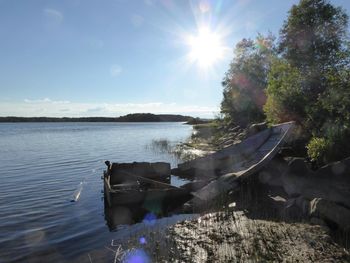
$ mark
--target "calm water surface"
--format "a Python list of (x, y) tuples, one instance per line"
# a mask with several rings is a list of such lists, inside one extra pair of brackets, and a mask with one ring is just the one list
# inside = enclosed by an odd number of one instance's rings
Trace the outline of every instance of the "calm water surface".
[[(112, 253), (106, 247), (116, 240), (125, 240), (140, 229), (151, 226), (142, 223), (131, 226), (120, 227), (117, 231), (111, 232), (107, 226), (104, 215), (103, 188), (101, 176), (105, 168), (104, 160), (119, 162), (144, 161), (168, 161), (174, 167), (178, 161), (174, 156), (164, 151), (158, 151), (151, 147), (152, 141), (165, 139), (174, 144), (187, 139), (192, 131), (192, 127), (178, 123), (17, 123), (1, 123), (0, 129), (0, 262), (104, 262), (111, 262), (107, 255)], [(180, 215), (159, 220), (156, 225), (169, 224), (184, 217)], [(80, 191), (80, 196), (77, 202), (71, 202), (72, 196)], [(181, 184), (176, 178), (172, 178), (172, 184)]]

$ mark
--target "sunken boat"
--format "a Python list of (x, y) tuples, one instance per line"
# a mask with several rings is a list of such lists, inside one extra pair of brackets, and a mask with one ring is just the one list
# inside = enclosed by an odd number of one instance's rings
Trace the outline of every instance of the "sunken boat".
[[(240, 181), (244, 178), (257, 172), (273, 159), (274, 157), (290, 139), (295, 122), (287, 122), (281, 124), (275, 125), (251, 136), (239, 143), (225, 148), (212, 154), (190, 161), (179, 164), (177, 168), (170, 170), (170, 164), (162, 162), (154, 163), (114, 163), (106, 162), (107, 169), (104, 173), (104, 189), (105, 199), (110, 207), (115, 204), (119, 205), (144, 204), (149, 203), (164, 207), (168, 207), (175, 200), (180, 203), (188, 201), (198, 203), (206, 203), (212, 201), (217, 197), (240, 187)], [(193, 181), (179, 188), (174, 186), (170, 185), (170, 175), (173, 174), (179, 176), (183, 174), (191, 174)]]
[(172, 173), (181, 176), (181, 174), (191, 174), (194, 180), (201, 182), (206, 181), (206, 186), (194, 190), (190, 193), (195, 197), (189, 202), (205, 204), (226, 193), (240, 187), (240, 182), (245, 178), (256, 173), (272, 160), (275, 156), (284, 146), (288, 142), (292, 139), (292, 132), (295, 122), (286, 122), (268, 128), (249, 137), (241, 142), (225, 148), (212, 154), (186, 162), (179, 164), (177, 168), (173, 169)]
[(190, 191), (187, 189), (175, 187), (170, 184), (170, 164), (162, 162), (152, 163), (139, 162), (129, 163), (111, 163), (106, 160), (107, 169), (104, 173), (103, 179), (104, 183), (104, 197), (109, 207), (117, 205), (122, 206), (137, 205), (145, 207), (156, 207), (159, 209), (169, 209), (177, 204), (178, 202), (182, 203), (190, 198)]

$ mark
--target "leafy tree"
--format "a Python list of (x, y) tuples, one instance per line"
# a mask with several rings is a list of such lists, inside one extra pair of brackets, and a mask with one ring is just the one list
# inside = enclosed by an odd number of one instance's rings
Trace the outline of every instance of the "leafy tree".
[(279, 48), (284, 57), (294, 66), (305, 71), (320, 71), (320, 74), (328, 69), (333, 69), (334, 66), (342, 62), (342, 58), (340, 54), (345, 51), (344, 43), (346, 43), (347, 37), (347, 33), (348, 15), (339, 7), (335, 7), (325, 0), (301, 0), (299, 4), (293, 6), (289, 12), (289, 17), (284, 23), (280, 33), (280, 41)]
[(280, 37), (279, 50), (282, 55), (291, 65), (296, 67), (307, 77), (305, 78), (304, 93), (312, 100), (316, 99), (326, 88), (324, 84), (325, 80), (324, 74), (329, 70), (333, 70), (336, 67), (340, 67), (349, 62), (345, 59), (347, 47), (347, 35), (348, 15), (339, 7), (335, 7), (326, 0), (301, 0), (298, 5), (294, 5), (289, 12), (288, 18), (285, 22), (280, 32)]
[(306, 148), (310, 159), (320, 164), (340, 159), (350, 155), (350, 148), (343, 145), (350, 145), (350, 42), (348, 36), (348, 15), (339, 7), (335, 7), (326, 0), (302, 0), (292, 7), (280, 33), (278, 48), (275, 47), (273, 36), (264, 37), (260, 35), (254, 40), (244, 39), (238, 43), (234, 51), (235, 56), (223, 81), (224, 90), (221, 111), (225, 123), (229, 122), (245, 126), (249, 123), (264, 120), (265, 114), (268, 121), (272, 123), (294, 120), (298, 122), (303, 130), (300, 140)]
[(271, 35), (265, 37), (259, 34), (254, 41), (250, 39), (243, 39), (237, 44), (234, 52), (235, 56), (226, 74), (222, 83), (224, 88), (223, 95), (223, 99), (221, 105), (221, 110), (226, 120), (228, 119), (236, 124), (243, 126), (256, 121), (261, 121), (264, 119), (263, 106), (266, 100), (265, 89), (267, 85), (267, 75), (270, 68), (271, 60), (275, 53), (274, 37)]
[[(269, 88), (267, 89), (268, 99), (268, 103), (265, 107), (267, 118), (271, 121), (279, 121), (283, 119), (295, 119), (305, 125), (320, 128), (325, 121), (324, 109), (325, 101), (321, 102), (320, 100), (325, 97), (330, 98), (328, 94), (335, 82), (327, 79), (333, 76), (340, 76), (339, 72), (348, 70), (350, 64), (349, 45), (347, 34), (348, 16), (341, 8), (332, 6), (327, 0), (301, 0), (298, 5), (294, 5), (289, 12), (289, 15), (280, 32), (279, 47), (279, 54), (285, 62), (276, 62), (271, 72), (269, 79)], [(282, 113), (286, 113), (286, 117), (281, 117)], [(280, 115), (276, 118), (276, 112)], [(299, 99), (302, 103), (298, 103)]]
[(318, 163), (322, 164), (340, 159), (350, 155), (350, 148), (345, 146), (350, 144), (350, 70), (345, 70), (345, 69), (340, 72), (332, 71), (327, 76), (327, 85), (328, 89), (324, 92), (313, 109), (317, 114), (315, 113), (310, 116), (317, 116), (317, 119), (310, 119), (309, 122), (322, 124), (317, 129), (313, 129), (313, 137), (307, 147), (310, 158)]
[(292, 7), (280, 33), (279, 48), (280, 58), (274, 61), (269, 74), (267, 93), (267, 102), (264, 108), (269, 121), (276, 122), (287, 120), (297, 120), (304, 128), (304, 132), (308, 137), (307, 151), (310, 158), (320, 164), (342, 158), (350, 154), (350, 149), (341, 146), (350, 143), (350, 81), (349, 60), (350, 62), (349, 43), (347, 34), (348, 16), (341, 8), (332, 6), (327, 0), (301, 0), (298, 5)]
[(306, 116), (306, 111), (305, 107), (307, 99), (303, 93), (304, 80), (303, 76), (299, 70), (291, 65), (285, 60), (276, 58), (272, 64), (271, 69), (268, 75), (267, 101), (264, 107), (268, 122), (277, 123), (293, 120), (302, 123)]

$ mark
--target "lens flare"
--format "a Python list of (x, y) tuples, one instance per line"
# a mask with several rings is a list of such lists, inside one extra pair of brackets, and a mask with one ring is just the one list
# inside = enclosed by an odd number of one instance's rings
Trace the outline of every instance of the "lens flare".
[(138, 249), (131, 252), (126, 255), (124, 261), (122, 262), (131, 263), (150, 263), (151, 261), (149, 257), (144, 250)]
[(219, 34), (213, 31), (208, 27), (199, 27), (197, 35), (192, 35), (187, 38), (187, 43), (190, 49), (188, 56), (190, 62), (195, 63), (201, 68), (208, 68), (212, 66), (224, 57), (225, 48), (221, 42), (221, 38)]
[(150, 212), (151, 213), (147, 213), (144, 218), (143, 220), (143, 224), (144, 223), (147, 225), (154, 225), (156, 222), (157, 216), (154, 214)]
[(146, 238), (144, 237), (140, 237), (139, 241), (141, 245), (143, 245), (147, 243), (146, 240)]

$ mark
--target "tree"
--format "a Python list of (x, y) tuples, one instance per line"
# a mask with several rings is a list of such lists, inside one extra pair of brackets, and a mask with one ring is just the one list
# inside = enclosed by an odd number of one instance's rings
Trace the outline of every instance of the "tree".
[(222, 83), (224, 88), (223, 95), (223, 99), (221, 105), (221, 111), (227, 119), (236, 124), (243, 126), (256, 121), (260, 121), (264, 120), (263, 106), (266, 100), (265, 90), (267, 86), (267, 76), (269, 71), (272, 58), (275, 53), (274, 37), (271, 35), (265, 37), (259, 34), (255, 40), (247, 39), (243, 39), (237, 44), (234, 52), (235, 56), (226, 74)]
[(334, 7), (325, 0), (301, 0), (299, 4), (293, 6), (289, 12), (289, 18), (285, 21), (280, 33), (280, 41), (279, 48), (283, 55), (292, 65), (304, 70), (319, 70), (323, 71), (332, 68), (341, 61), (339, 55), (343, 50), (345, 41), (346, 41), (348, 16), (340, 7)]
[(279, 59), (274, 61), (269, 74), (267, 93), (267, 102), (264, 108), (269, 121), (276, 122), (287, 120), (296, 120), (304, 129), (304, 135), (308, 141), (307, 150), (310, 158), (320, 164), (341, 159), (350, 154), (350, 149), (341, 146), (350, 144), (350, 76), (349, 64), (350, 59), (349, 44), (347, 33), (348, 17), (341, 8), (332, 6), (327, 0), (301, 0), (298, 5), (292, 7), (280, 33), (279, 46)]
[(299, 69), (303, 74), (307, 76), (304, 87), (304, 94), (313, 100), (326, 89), (324, 76), (328, 70), (332, 70), (336, 67), (342, 67), (344, 64), (349, 62), (343, 59), (347, 49), (347, 37), (348, 15), (339, 7), (335, 7), (326, 0), (301, 0), (298, 5), (294, 5), (289, 12), (288, 18), (285, 22), (280, 32), (279, 51), (282, 56), (293, 66)]
[(264, 107), (267, 119), (270, 123), (278, 123), (292, 120), (296, 121), (300, 124), (303, 123), (306, 116), (306, 111), (305, 107), (307, 100), (303, 93), (304, 80), (303, 76), (299, 70), (288, 63), (287, 60), (276, 58), (271, 65), (271, 69), (268, 75), (268, 86), (266, 91), (267, 95), (267, 101)]
[(327, 78), (327, 87), (329, 87), (319, 99), (313, 110), (319, 113), (311, 116), (318, 116), (318, 119), (309, 120), (310, 122), (322, 124), (317, 129), (313, 129), (313, 137), (307, 146), (309, 156), (313, 160), (321, 164), (341, 159), (350, 155), (350, 148), (345, 146), (350, 144), (350, 69), (345, 69), (339, 72), (334, 70), (328, 73)]
[[(269, 77), (269, 86), (267, 90), (268, 100), (265, 110), (268, 119), (273, 122), (292, 117), (308, 128), (307, 129), (313, 128), (320, 129), (325, 121), (323, 104), (318, 101), (324, 97), (333, 84), (327, 78), (347, 69), (349, 65), (349, 43), (347, 35), (348, 15), (339, 7), (334, 7), (325, 0), (301, 0), (298, 5), (294, 5), (289, 12), (289, 15), (280, 32), (279, 45), (279, 54), (285, 62), (281, 63), (276, 63)], [(287, 114), (282, 118), (281, 114)], [(301, 100), (302, 104), (297, 101)], [(279, 116), (275, 116), (277, 112)]]

